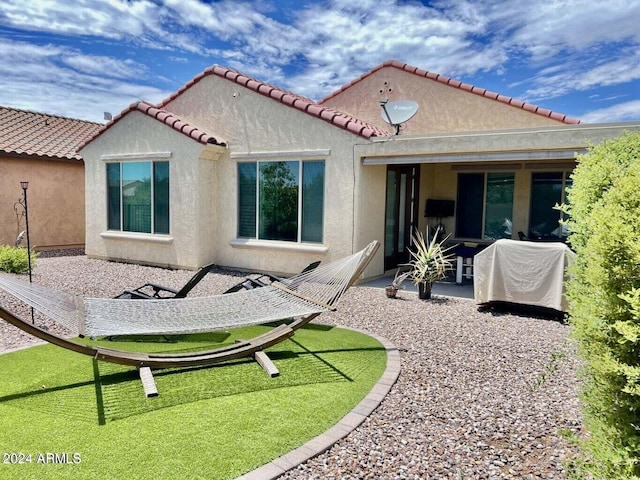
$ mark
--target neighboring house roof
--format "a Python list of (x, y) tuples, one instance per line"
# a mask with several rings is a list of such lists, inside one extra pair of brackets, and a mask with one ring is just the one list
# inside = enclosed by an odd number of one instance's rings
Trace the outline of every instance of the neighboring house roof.
[(78, 150), (80, 145), (97, 132), (103, 126), (98, 123), (24, 110), (0, 106), (0, 154), (25, 155), (56, 159), (81, 160)]
[(321, 100), (317, 103), (322, 104), (328, 100), (338, 95), (377, 71), (385, 67), (392, 67), (456, 88), (524, 110), (568, 124), (580, 124), (580, 120), (546, 109), (506, 96), (478, 87), (458, 81), (436, 73), (427, 71), (395, 60), (388, 60), (362, 75)]
[(255, 79), (237, 71), (214, 64), (195, 77), (175, 93), (160, 103), (159, 108), (164, 107), (198, 82), (209, 75), (214, 75), (224, 78), (267, 97), (271, 98), (281, 103), (323, 120), (333, 125), (368, 139), (377, 136), (391, 136), (389, 132), (347, 114), (329, 108), (307, 98)]
[(133, 111), (139, 111), (147, 115), (181, 133), (203, 144), (213, 144), (222, 146), (226, 146), (226, 143), (218, 141), (217, 139), (200, 129), (189, 124), (174, 114), (168, 111), (150, 104), (144, 101), (139, 101), (132, 104), (126, 109), (116, 116), (93, 135), (87, 139), (79, 146), (78, 150), (80, 150), (116, 123), (126, 115)]

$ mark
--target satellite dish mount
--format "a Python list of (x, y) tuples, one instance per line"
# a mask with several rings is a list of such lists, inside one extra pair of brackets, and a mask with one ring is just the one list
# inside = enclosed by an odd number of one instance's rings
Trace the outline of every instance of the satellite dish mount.
[(419, 108), (418, 103), (410, 100), (402, 100), (391, 102), (389, 102), (387, 98), (383, 98), (379, 101), (381, 108), (382, 106), (381, 116), (384, 121), (395, 127), (395, 135), (399, 135), (401, 124), (405, 123), (413, 117), (417, 112)]

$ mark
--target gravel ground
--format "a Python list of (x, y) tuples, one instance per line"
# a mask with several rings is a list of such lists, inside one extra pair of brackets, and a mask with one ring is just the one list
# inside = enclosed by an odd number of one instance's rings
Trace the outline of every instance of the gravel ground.
[[(283, 475), (283, 479), (565, 479), (563, 463), (576, 455), (576, 451), (559, 432), (581, 433), (581, 417), (577, 395), (577, 362), (567, 326), (555, 320), (479, 311), (471, 300), (435, 296), (431, 301), (420, 301), (415, 294), (401, 291), (398, 299), (387, 299), (381, 289), (354, 287), (342, 298), (337, 312), (321, 315), (322, 322), (353, 327), (386, 337), (401, 350), (402, 368), (398, 381), (376, 411), (357, 429), (326, 452)], [(121, 264), (54, 253), (39, 259), (33, 277), (34, 282), (86, 296), (110, 297), (149, 281), (180, 288), (194, 272)], [(240, 272), (217, 271), (207, 276), (190, 295), (218, 294), (237, 282)], [(34, 339), (0, 320), (0, 351), (34, 343)], [(0, 301), (27, 317), (28, 311), (0, 294)], [(36, 323), (57, 329), (36, 313)]]

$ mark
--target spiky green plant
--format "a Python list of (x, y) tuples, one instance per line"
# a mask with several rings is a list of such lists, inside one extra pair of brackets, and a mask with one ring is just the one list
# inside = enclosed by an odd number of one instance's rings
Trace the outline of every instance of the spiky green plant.
[(412, 236), (413, 244), (413, 248), (409, 249), (411, 260), (406, 264), (411, 268), (409, 276), (415, 285), (423, 284), (430, 285), (446, 276), (447, 271), (453, 269), (453, 255), (452, 251), (453, 246), (445, 247), (445, 243), (449, 239), (450, 235), (448, 235), (438, 242), (440, 231), (439, 228), (428, 243), (422, 234), (419, 230), (415, 230)]

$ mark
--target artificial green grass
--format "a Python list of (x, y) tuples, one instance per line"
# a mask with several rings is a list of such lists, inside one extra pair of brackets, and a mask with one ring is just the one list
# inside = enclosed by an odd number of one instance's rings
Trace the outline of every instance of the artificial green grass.
[[(253, 360), (240, 360), (220, 366), (153, 371), (160, 396), (146, 400), (136, 369), (94, 361), (90, 358), (50, 345), (44, 345), (0, 356), (0, 454), (0, 479), (50, 478), (63, 479), (232, 479), (288, 452), (329, 428), (353, 408), (369, 391), (382, 374), (386, 365), (386, 353), (379, 341), (358, 332), (316, 325), (310, 325), (296, 332), (295, 336), (267, 350), (280, 372), (279, 378), (269, 378)], [(259, 326), (235, 330), (227, 334), (205, 334), (163, 338), (117, 338), (112, 342), (99, 342), (114, 348), (144, 351), (189, 351), (207, 349), (234, 342), (236, 338), (252, 338), (269, 327)]]

